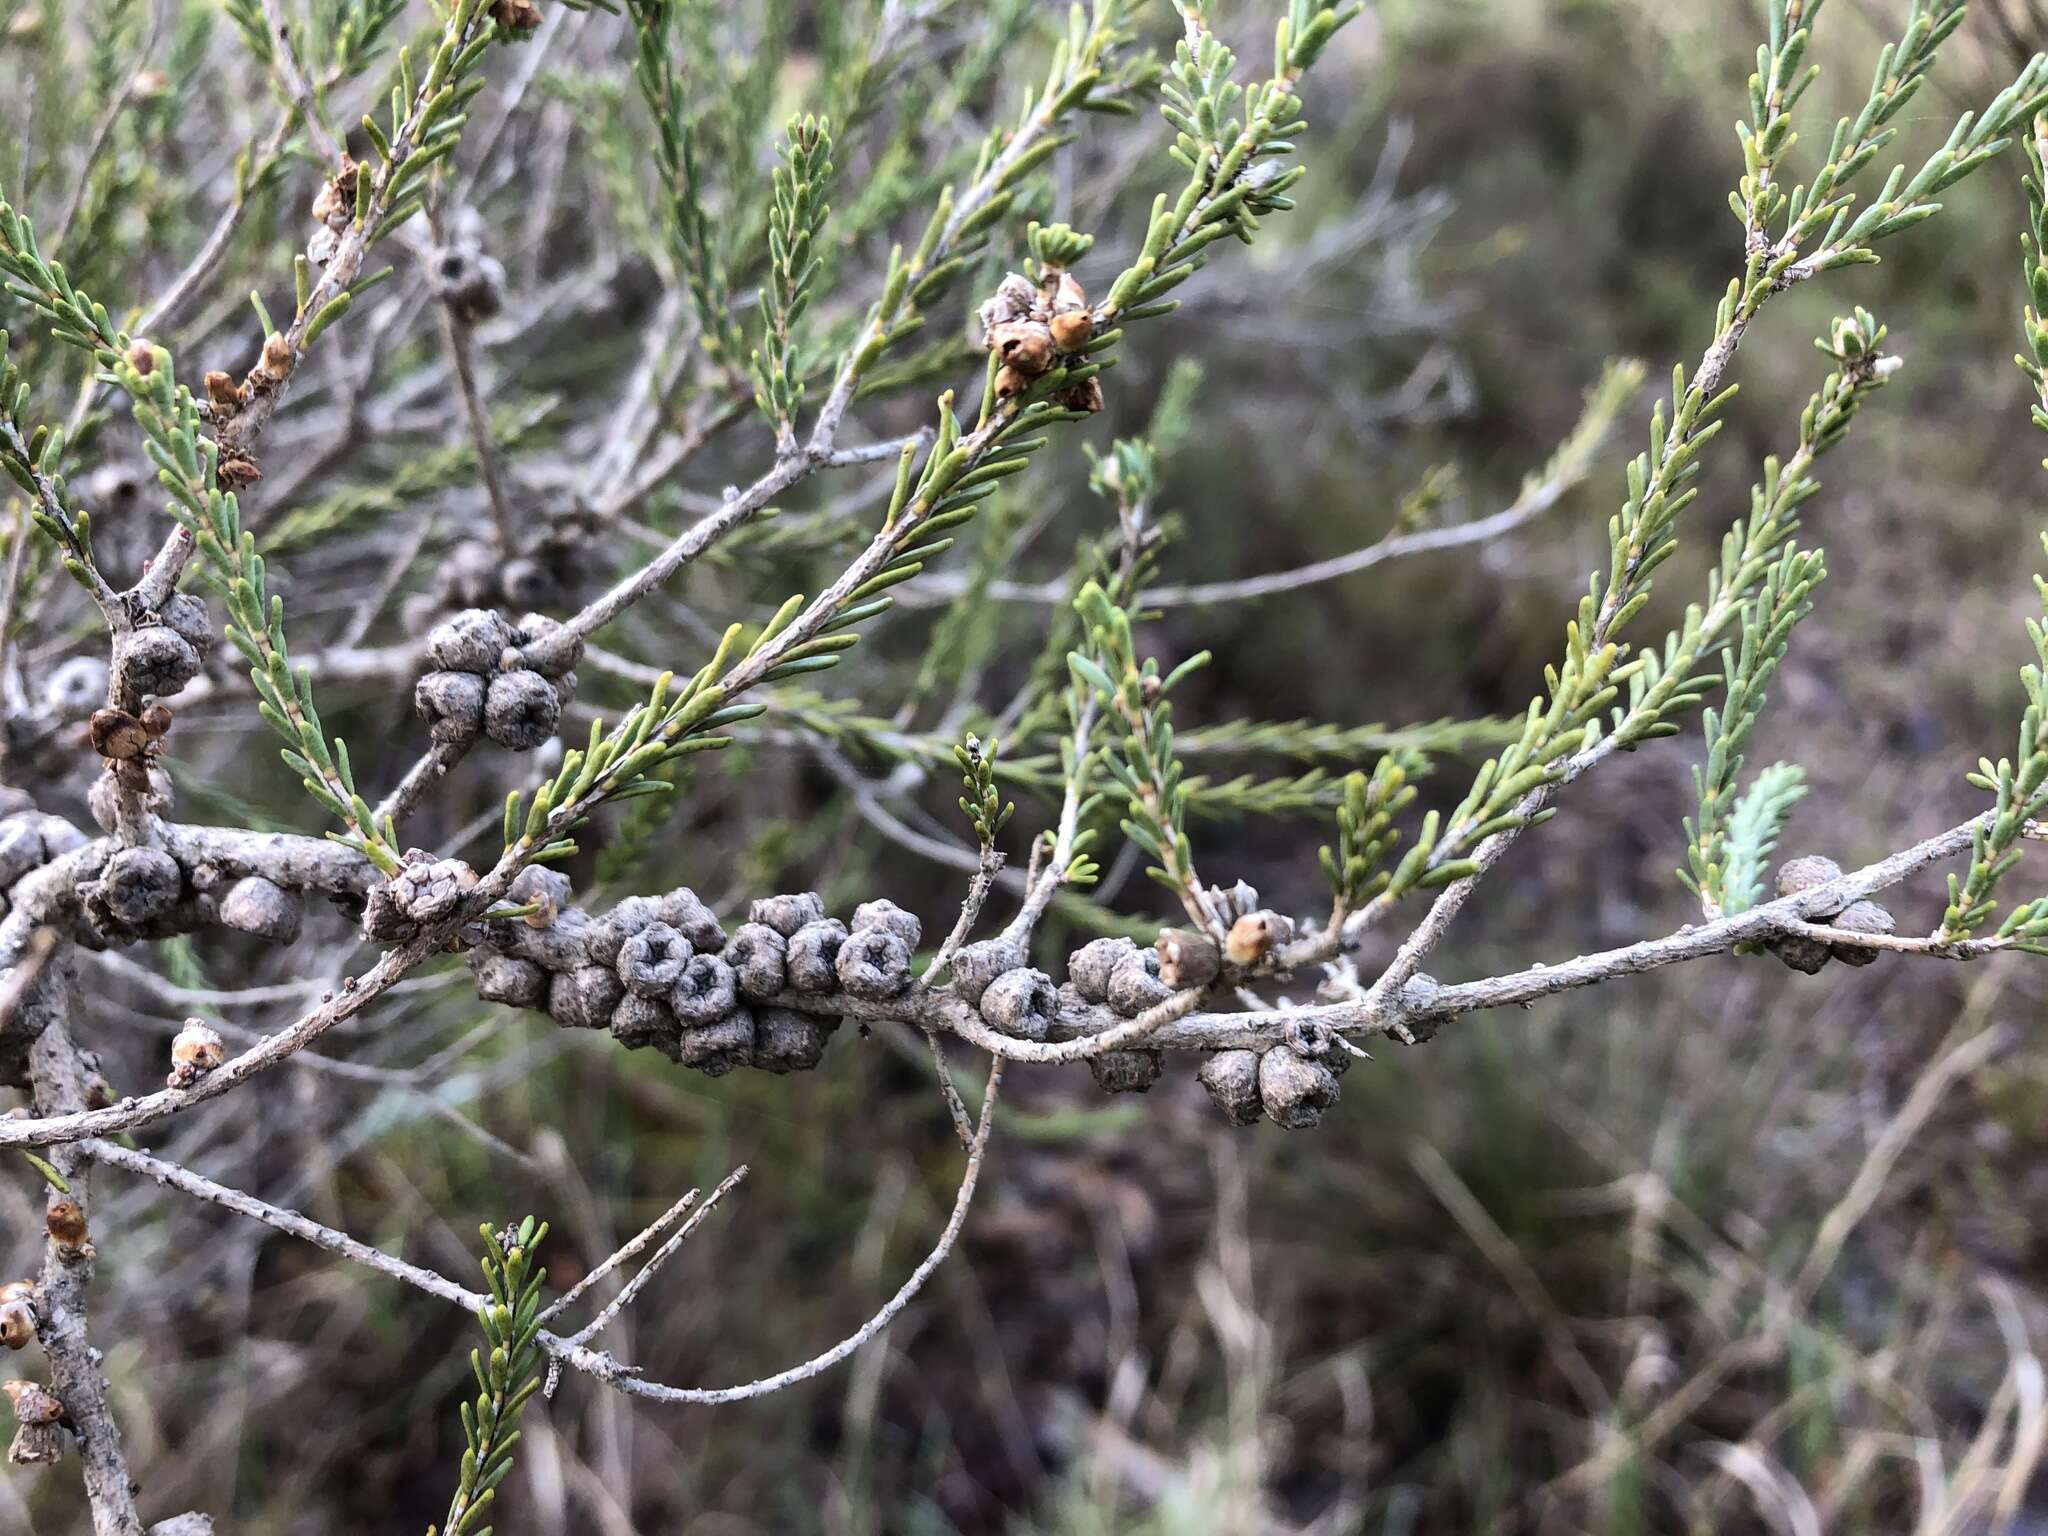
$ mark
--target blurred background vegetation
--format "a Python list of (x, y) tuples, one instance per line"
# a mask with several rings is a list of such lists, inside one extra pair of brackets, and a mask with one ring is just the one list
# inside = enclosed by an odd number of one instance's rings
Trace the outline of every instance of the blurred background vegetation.
[[(645, 1410), (574, 1379), (529, 1421), (501, 1532), (1236, 1536), (1316, 1532), (1973, 1530), (2048, 1516), (2015, 1440), (2043, 1426), (2038, 1343), (2048, 1336), (2048, 1056), (2039, 1038), (2048, 974), (2028, 959), (1793, 975), (1766, 958), (1724, 959), (1453, 1026), (1423, 1049), (1377, 1049), (1317, 1135), (1223, 1128), (1180, 1063), (1147, 1099), (1104, 1101), (1079, 1068), (1021, 1073), (963, 1249), (881, 1344), (798, 1391), (733, 1409)], [(1368, 543), (1426, 483), (1453, 517), (1502, 507), (1572, 424), (1607, 359), (1693, 360), (1741, 250), (1725, 199), (1741, 168), (1733, 129), (1763, 26), (1758, 0), (1381, 0), (1311, 86), (1303, 214), (1197, 280), (1184, 323), (1132, 347), (1091, 441), (1142, 427), (1176, 358), (1203, 369), (1161, 501), (1184, 525), (1169, 580), (1277, 570)], [(664, 1381), (742, 1381), (857, 1325), (926, 1248), (951, 1199), (959, 1150), (919, 1052), (888, 1036), (838, 1040), (821, 1073), (708, 1082), (428, 983), (348, 1051), (401, 1072), (488, 1022), (494, 1039), (428, 1088), (294, 1067), (211, 1127), (207, 1149), (249, 1188), (464, 1273), (476, 1220), (534, 1210), (552, 1220), (558, 1286), (695, 1185), (747, 1162), (753, 1177), (612, 1333), (612, 1347)], [(1774, 306), (1736, 365), (1741, 386), (1664, 604), (1687, 592), (1824, 370), (1808, 341), (1854, 302), (1885, 319), (1907, 366), (1829, 463), (1806, 520), (1833, 573), (1782, 672), (1750, 759), (1797, 758), (1813, 783), (1783, 846), (1862, 863), (1977, 811), (1964, 769), (2008, 747), (2045, 500), (2015, 349), (2018, 159), (1961, 187), (1939, 221)], [(215, 1509), (229, 1530), (323, 1534), (423, 1526), (445, 1498), (468, 1340), (441, 1304), (335, 1268), (310, 1251), (138, 1197), (102, 1264), (109, 1374), (151, 1507)], [(1183, 726), (1256, 718), (1407, 722), (1521, 710), (1593, 565), (1650, 397), (1646, 389), (1588, 484), (1498, 547), (1413, 559), (1264, 603), (1173, 610), (1151, 627), (1158, 654), (1217, 653), (1181, 706)], [(1696, 734), (1614, 761), (1489, 881), (1438, 966), (1457, 978), (1661, 934), (1697, 912), (1679, 881)], [(961, 880), (876, 833), (812, 756), (764, 741), (697, 771), (683, 814), (614, 858), (610, 877), (894, 897), (943, 927)], [(1908, 135), (1937, 141), (1959, 108), (1988, 98), (2048, 35), (2012, 0), (1983, 5), (1909, 114)], [(1200, 826), (1205, 869), (1241, 873), (1284, 909), (1313, 906), (1321, 816)], [(1809, 137), (1857, 99), (1903, 0), (1836, 0), (1821, 34)], [(1014, 575), (1046, 578), (1101, 516), (1073, 440), (1033, 494), (1056, 522)], [(164, 1009), (110, 973), (94, 1002), (110, 1051), (160, 1052)], [(80, 1530), (68, 1478), (0, 1482), (0, 1528)], [(992, 609), (991, 673), (1016, 681), (1043, 639), (1043, 609)], [(267, 763), (184, 784), (187, 806), (289, 803)], [(1811, 1300), (1784, 1303), (1831, 1210), (1859, 1216)], [(187, 982), (225, 984), (229, 958), (186, 949), (165, 958)], [(1932, 928), (1944, 893), (1924, 878), (1900, 912), (1905, 932)], [(877, 648), (913, 667), (934, 620), (908, 619)], [(1944, 1078), (1945, 1052), (1992, 1025), (1998, 1047)], [(1151, 185), (1087, 216), (1128, 234)], [(10, 1178), (8, 1230), (31, 1231), (28, 1185)], [(1470, 767), (1450, 758), (1427, 791), (1454, 801)], [(801, 43), (783, 64), (788, 107), (804, 105)], [(555, 358), (567, 389), (603, 355)]]

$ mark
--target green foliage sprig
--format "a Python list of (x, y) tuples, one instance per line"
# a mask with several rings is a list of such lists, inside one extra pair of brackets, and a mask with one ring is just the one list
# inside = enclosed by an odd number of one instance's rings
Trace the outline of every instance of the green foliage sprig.
[(1146, 873), (1177, 894), (1192, 920), (1206, 928), (1218, 927), (1204, 895), (1185, 828), (1188, 805), (1184, 766), (1174, 749), (1170, 694), (1178, 684), (1209, 661), (1209, 652), (1200, 652), (1162, 675), (1156, 659), (1137, 655), (1128, 609), (1116, 603), (1102, 586), (1091, 581), (1075, 600), (1088, 635), (1088, 649), (1071, 651), (1068, 659), (1077, 683), (1087, 687), (1122, 726), (1115, 751), (1102, 754), (1103, 764), (1128, 797), (1123, 834), (1155, 861)]
[(476, 1398), (462, 1402), (461, 1417), (466, 1443), (456, 1488), (444, 1523), (428, 1529), (428, 1536), (488, 1536), (493, 1527), (479, 1524), (488, 1514), (497, 1489), (512, 1468), (520, 1417), (539, 1387), (540, 1292), (547, 1274), (534, 1263), (535, 1251), (548, 1235), (548, 1225), (528, 1216), (515, 1229), (497, 1234), (487, 1223), (480, 1230), (484, 1243), (482, 1267), (491, 1298), (476, 1314), (487, 1341), (488, 1352), (472, 1350), (471, 1361), (478, 1388)]
[(789, 121), (780, 165), (772, 172), (772, 206), (768, 229), (770, 276), (759, 295), (764, 318), (764, 342), (753, 354), (758, 404), (769, 419), (785, 452), (795, 445), (794, 418), (805, 389), (793, 329), (807, 307), (820, 262), (814, 247), (829, 211), (824, 198), (833, 172), (830, 122), (806, 115)]
[(397, 869), (396, 831), (378, 826), (372, 809), (356, 788), (347, 745), (338, 735), (329, 740), (314, 702), (310, 671), (293, 666), (284, 628), (284, 600), (268, 591), (268, 567), (252, 532), (243, 527), (236, 494), (218, 487), (219, 448), (202, 430), (198, 406), (188, 387), (178, 383), (168, 351), (139, 342), (115, 363), (113, 378), (134, 400), (133, 416), (145, 437), (145, 449), (170, 497), (169, 512), (190, 534), (228, 608), (229, 622), (223, 632), (248, 661), (262, 717), (286, 744), (281, 754), (313, 798), (343, 822), (348, 832), (338, 840), (362, 852), (387, 874)]
[(984, 854), (993, 849), (997, 837), (1016, 809), (1014, 803), (1004, 801), (996, 786), (995, 767), (1001, 743), (992, 739), (986, 743), (970, 732), (954, 749), (954, 757), (961, 771), (965, 792), (959, 800), (960, 809), (966, 815)]

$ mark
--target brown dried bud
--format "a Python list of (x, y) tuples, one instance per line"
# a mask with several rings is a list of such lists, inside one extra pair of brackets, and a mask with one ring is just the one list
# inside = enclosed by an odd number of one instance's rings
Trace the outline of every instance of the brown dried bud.
[(17, 1379), (0, 1385), (9, 1397), (16, 1422), (21, 1425), (57, 1424), (64, 1417), (63, 1404), (48, 1387), (34, 1381)]
[(254, 459), (245, 454), (236, 453), (222, 460), (217, 471), (217, 480), (224, 490), (239, 491), (262, 480), (262, 471)]
[(1084, 310), (1075, 312), (1054, 315), (1049, 322), (1049, 329), (1055, 346), (1063, 353), (1077, 353), (1095, 336), (1095, 324), (1091, 315)]
[(74, 1262), (94, 1257), (85, 1210), (76, 1197), (52, 1190), (46, 1205), (46, 1230), (60, 1257)]
[(271, 332), (265, 339), (258, 368), (271, 381), (282, 381), (291, 373), (295, 360), (295, 356), (292, 346), (281, 333)]
[(1052, 365), (1054, 350), (1054, 334), (1045, 323), (1033, 320), (1017, 320), (994, 326), (988, 334), (988, 346), (1005, 366), (1027, 376), (1042, 374)]
[(1220, 955), (1216, 944), (1207, 935), (1190, 930), (1168, 930), (1160, 933), (1155, 946), (1159, 964), (1158, 975), (1162, 984), (1176, 991), (1209, 985), (1220, 973)]
[(995, 392), (998, 399), (1007, 400), (1019, 397), (1030, 388), (1032, 379), (1016, 368), (1006, 365), (999, 370), (995, 383)]
[(11, 1464), (19, 1466), (54, 1465), (62, 1459), (63, 1440), (60, 1428), (56, 1423), (21, 1424), (10, 1444), (8, 1458)]
[(139, 718), (142, 726), (150, 739), (152, 748), (156, 747), (169, 732), (174, 718), (170, 709), (161, 702), (153, 701), (144, 708)]
[(344, 152), (337, 171), (324, 185), (312, 204), (311, 215), (316, 221), (331, 228), (340, 228), (353, 217), (358, 169), (352, 158)]
[(1235, 966), (1248, 966), (1256, 964), (1279, 946), (1292, 940), (1295, 926), (1290, 918), (1268, 911), (1259, 911), (1240, 917), (1232, 926), (1226, 939), (1225, 956)]
[(34, 1313), (31, 1287), (27, 1281), (16, 1281), (0, 1290), (0, 1347), (17, 1351), (25, 1347), (34, 1337)]
[(156, 348), (146, 340), (137, 337), (131, 344), (126, 353), (126, 360), (139, 376), (148, 377), (153, 373), (156, 365)]
[(222, 1038), (217, 1031), (198, 1018), (188, 1018), (173, 1041), (171, 1049), (172, 1069), (166, 1080), (169, 1087), (181, 1089), (190, 1087), (224, 1062), (226, 1053)]
[(1198, 1074), (1201, 1083), (1225, 1118), (1233, 1125), (1246, 1126), (1256, 1123), (1263, 1112), (1259, 1089), (1259, 1056), (1254, 1051), (1239, 1049), (1218, 1052), (1208, 1057)]
[(103, 758), (125, 760), (141, 755), (149, 743), (149, 734), (140, 720), (126, 711), (113, 708), (101, 708), (92, 714), (89, 724), (89, 738), (94, 751)]
[(216, 409), (217, 416), (223, 413), (233, 414), (244, 402), (237, 383), (229, 373), (219, 370), (212, 370), (205, 373), (203, 383), (207, 396)]
[(1091, 375), (1065, 388), (1057, 397), (1057, 403), (1067, 409), (1093, 414), (1101, 411), (1105, 405), (1105, 399), (1099, 377)]

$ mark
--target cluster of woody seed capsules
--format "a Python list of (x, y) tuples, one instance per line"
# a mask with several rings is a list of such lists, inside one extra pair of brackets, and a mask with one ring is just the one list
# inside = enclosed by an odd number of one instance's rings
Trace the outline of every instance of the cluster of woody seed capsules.
[[(1878, 949), (1853, 943), (1833, 944), (1801, 935), (1787, 935), (1769, 941), (1766, 947), (1787, 966), (1806, 974), (1817, 974), (1832, 958), (1853, 966), (1868, 966), (1879, 957)], [(1837, 862), (1824, 856), (1808, 855), (1790, 859), (1780, 867), (1776, 881), (1776, 895), (1782, 899), (1828, 884), (1844, 874)], [(1815, 914), (1813, 922), (1852, 933), (1886, 937), (1894, 932), (1895, 922), (1888, 910), (1870, 899), (1853, 901), (1832, 914)]]
[(469, 608), (431, 629), (425, 647), (433, 669), (421, 677), (415, 689), (415, 709), (427, 722), (436, 745), (464, 746), (481, 734), (508, 750), (525, 751), (539, 747), (551, 737), (577, 681), (572, 669), (581, 654), (581, 641), (550, 617), (529, 613), (516, 627), (494, 610)]
[[(690, 888), (624, 899), (600, 915), (571, 905), (569, 880), (557, 871), (530, 867), (507, 893), (516, 915), (490, 918), (471, 931), (466, 959), (484, 1000), (545, 1012), (566, 1027), (608, 1030), (627, 1049), (651, 1049), (713, 1077), (743, 1066), (776, 1073), (813, 1069), (840, 1021), (833, 1000), (882, 1005), (910, 991), (921, 930), (917, 917), (886, 899), (864, 903), (845, 921), (829, 916), (817, 892), (777, 895), (753, 902), (746, 921), (729, 932)], [(1099, 1021), (1101, 1008), (1132, 1020), (1184, 990), (1220, 979), (1223, 965), (1252, 966), (1293, 935), (1288, 918), (1256, 908), (1256, 894), (1243, 887), (1224, 896), (1235, 916), (1224, 946), (1174, 930), (1146, 949), (1123, 937), (1095, 939), (1071, 955), (1065, 984), (1027, 964), (1020, 944), (1002, 936), (963, 946), (952, 957), (946, 994), (975, 1009), (989, 1029), (1012, 1038), (1040, 1043)], [(1313, 1127), (1336, 1098), (1349, 1055), (1333, 1039), (1304, 1037), (1288, 1043), (1211, 1053), (1199, 1078), (1229, 1122), (1246, 1126), (1263, 1117), (1290, 1130)], [(466, 865), (413, 853), (393, 880), (372, 894), (364, 925), (372, 937), (402, 937), (451, 910), (476, 878)], [(1097, 1086), (1110, 1093), (1146, 1092), (1162, 1075), (1164, 1050), (1142, 1046), (1099, 1053), (1087, 1060)]]
[[(870, 902), (856, 909), (850, 926), (826, 915), (822, 898), (811, 892), (754, 901), (748, 919), (730, 934), (694, 892), (682, 887), (657, 897), (627, 897), (599, 916), (568, 905), (569, 883), (555, 871), (529, 869), (515, 883), (507, 899), (527, 911), (520, 917), (491, 919), (467, 957), (481, 997), (510, 1005), (544, 1010), (564, 1026), (608, 1030), (628, 1049), (655, 1048), (679, 1063), (716, 1077), (743, 1065), (778, 1074), (813, 1069), (839, 1022), (828, 1005), (835, 994), (877, 1002), (903, 994), (912, 982), (911, 955), (921, 935), (916, 917), (887, 901)], [(776, 1006), (792, 992), (815, 1004), (815, 1011)]]
[[(984, 328), (984, 345), (1001, 363), (995, 382), (995, 394), (1004, 401), (1021, 396), (1044, 374), (1075, 359), (1094, 336), (1095, 325), (1087, 297), (1071, 273), (1049, 268), (1041, 284), (1009, 272), (978, 313)], [(1056, 399), (1065, 408), (1094, 412), (1102, 409), (1104, 400), (1099, 378), (1091, 376), (1064, 389)]]

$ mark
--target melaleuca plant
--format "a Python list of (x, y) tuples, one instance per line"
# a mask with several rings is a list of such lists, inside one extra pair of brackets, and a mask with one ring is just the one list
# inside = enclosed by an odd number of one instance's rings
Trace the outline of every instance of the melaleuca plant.
[[(1119, 369), (1174, 358), (1219, 288), (1247, 305), (1286, 285), (1284, 262), (1245, 285), (1243, 248), (1314, 217), (1321, 74), (1361, 4), (929, 3), (820, 5), (802, 71), (778, 67), (799, 29), (791, 7), (692, 0), (326, 0), (181, 6), (149, 90), (120, 82), (138, 27), (19, 29), (25, 80), (90, 80), (97, 115), (53, 94), (51, 155), (0, 154), (0, 461), (12, 488), (0, 613), (0, 1078), (28, 1102), (0, 1131), (55, 1191), (40, 1276), (0, 1294), (3, 1342), (40, 1351), (62, 1418), (36, 1399), (36, 1453), (71, 1435), (100, 1530), (140, 1531), (134, 1487), (81, 1301), (96, 1257), (123, 1234), (87, 1236), (95, 1169), (138, 1172), (471, 1310), (485, 1330), (445, 1532), (477, 1532), (505, 1482), (539, 1366), (655, 1403), (725, 1404), (818, 1376), (884, 1331), (955, 1245), (976, 1191), (1005, 1069), (1085, 1061), (1101, 1090), (1143, 1093), (1186, 1064), (1229, 1123), (1313, 1128), (1370, 1037), (1417, 1042), (1459, 1017), (1682, 962), (1767, 951), (1795, 967), (2048, 949), (2048, 896), (1999, 907), (2048, 802), (2048, 633), (2037, 623), (2017, 754), (1972, 776), (1991, 802), (1968, 822), (1851, 872), (1816, 854), (1771, 864), (1804, 778), (1797, 763), (1745, 763), (1776, 674), (1825, 591), (1823, 465), (1902, 364), (1854, 301), (1820, 339), (1822, 381), (1737, 516), (1716, 520), (1708, 484), (1742, 346), (1780, 293), (1875, 262), (2020, 138), (2031, 163), (2024, 367), (2048, 414), (2043, 138), (2048, 62), (2038, 58), (1923, 158), (1899, 134), (1962, 20), (1961, 0), (1911, 0), (1855, 111), (1802, 140), (1824, 0), (1773, 0), (1732, 163), (1726, 290), (1703, 305), (1699, 359), (1674, 366), (1616, 486), (1606, 548), (1524, 710), (1420, 725), (1206, 716), (1205, 616), (1419, 554), (1507, 537), (1593, 478), (1645, 371), (1616, 363), (1591, 382), (1582, 419), (1500, 513), (1460, 521), (1448, 470), (1390, 494), (1385, 536), (1307, 567), (1207, 581), (1173, 579), (1209, 531), (1171, 506), (1172, 469), (1227, 383), (1195, 365)], [(420, 1096), (525, 1013), (707, 1076), (825, 1070), (877, 1031), (922, 1036), (967, 1166), (933, 1250), (863, 1327), (785, 1370), (727, 1388), (665, 1384), (593, 1343), (718, 1200), (683, 1200), (543, 1308), (540, 1223), (486, 1236), (486, 1295), (123, 1140), (331, 1050), (416, 987), (453, 984), (481, 1020), (403, 1086)], [(1691, 752), (1697, 810), (1671, 838), (1701, 921), (1624, 947), (1448, 985), (1425, 973), (1475, 889), (1617, 751)], [(346, 976), (253, 1032), (195, 1016), (178, 1033), (165, 1087), (106, 1083), (78, 986), (97, 955), (145, 945), (180, 1000), (272, 1000), (283, 976)], [(854, 826), (963, 887), (930, 926), (885, 875), (778, 893), (769, 882)], [(1212, 828), (1222, 818), (1316, 823), (1322, 874), (1262, 895)], [(1944, 859), (1964, 859), (1935, 932), (1902, 936), (1874, 895)], [(800, 753), (837, 786), (829, 817), (774, 804), (770, 754)], [(1719, 544), (1702, 587), (1662, 636), (1646, 627), (1675, 552)], [(1048, 490), (1063, 460), (1088, 487), (1051, 579), (1019, 576), (1065, 503)], [(648, 1257), (579, 1333), (546, 1326), (600, 1279)], [(972, 1104), (953, 1069), (989, 1058)]]

